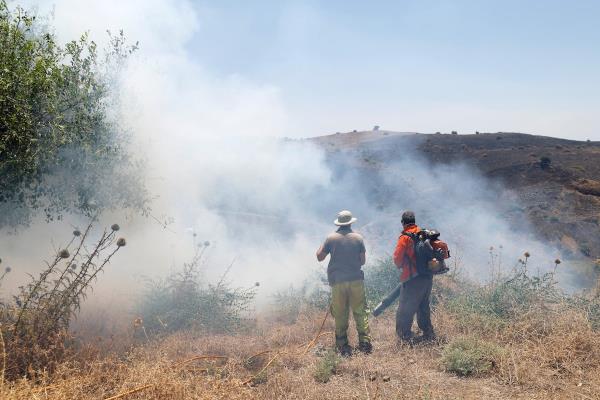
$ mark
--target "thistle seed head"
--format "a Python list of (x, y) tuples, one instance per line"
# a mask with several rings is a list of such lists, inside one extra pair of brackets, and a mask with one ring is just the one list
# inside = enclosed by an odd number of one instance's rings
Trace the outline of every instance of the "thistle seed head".
[(5, 269), (5, 273), (10, 273), (12, 271), (11, 267), (6, 267)]
[(208, 247), (209, 245), (210, 247), (210, 242), (209, 241), (205, 241), (204, 244), (204, 246)]
[(116, 244), (118, 247), (122, 247), (126, 246), (126, 242), (125, 238), (119, 238), (116, 243)]
[(529, 252), (525, 252), (524, 255), (525, 258), (529, 258), (530, 257), (530, 253)]
[(70, 257), (70, 254), (68, 250), (66, 249), (62, 249), (64, 250), (60, 250), (59, 254), (58, 254), (60, 258), (61, 258), (65, 259)]
[(254, 286), (257, 287), (261, 286), (260, 285), (260, 282), (255, 282)]
[(118, 224), (115, 224), (111, 225), (112, 232), (113, 231), (118, 231), (120, 230), (120, 226)]
[(77, 229), (73, 231), (73, 234), (75, 237), (79, 237), (81, 234), (81, 232)]
[(70, 268), (73, 270), (75, 270), (77, 267), (78, 266), (74, 263), (70, 265)]
[(561, 264), (561, 260), (557, 258), (557, 259), (553, 262), (557, 265)]

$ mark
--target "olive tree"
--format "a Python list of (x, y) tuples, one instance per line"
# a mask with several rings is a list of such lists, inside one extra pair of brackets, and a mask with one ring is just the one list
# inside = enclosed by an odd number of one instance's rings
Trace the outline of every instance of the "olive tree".
[(119, 207), (145, 209), (147, 196), (137, 176), (142, 165), (128, 153), (128, 134), (118, 125), (111, 88), (114, 71), (137, 46), (128, 46), (122, 34), (110, 37), (111, 46), (99, 56), (97, 45), (85, 34), (61, 47), (51, 29), (21, 8), (11, 9), (4, 0), (0, 0), (0, 226), (25, 224), (36, 213), (41, 212), (48, 220), (59, 219), (66, 213), (96, 214), (104, 209)]

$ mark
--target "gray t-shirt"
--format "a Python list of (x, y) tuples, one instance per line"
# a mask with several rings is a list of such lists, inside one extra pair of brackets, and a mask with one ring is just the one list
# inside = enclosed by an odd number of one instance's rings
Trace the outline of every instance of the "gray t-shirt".
[(328, 266), (328, 279), (330, 286), (337, 283), (364, 279), (364, 275), (361, 266), (360, 254), (366, 252), (363, 239), (361, 235), (352, 231), (350, 227), (340, 227), (337, 231), (329, 235), (323, 244), (323, 248), (326, 253), (330, 255), (330, 260)]

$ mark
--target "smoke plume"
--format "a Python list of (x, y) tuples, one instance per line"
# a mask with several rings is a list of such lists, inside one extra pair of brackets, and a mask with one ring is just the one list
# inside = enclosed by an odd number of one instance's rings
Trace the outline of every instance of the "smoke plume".
[[(326, 267), (317, 265), (314, 253), (332, 226), (337, 211), (350, 208), (359, 219), (355, 227), (365, 235), (369, 259), (390, 255), (401, 228), (399, 218), (403, 209), (415, 209), (419, 223), (440, 230), (469, 274), (476, 277), (488, 275), (489, 248), (502, 246), (502, 253), (510, 265), (527, 249), (544, 265), (557, 254), (535, 238), (526, 222), (514, 227), (504, 219), (505, 206), (517, 204), (508, 191), (491, 184), (462, 165), (439, 170), (424, 163), (409, 147), (398, 149), (403, 156), (371, 169), (355, 168), (359, 153), (328, 153), (310, 140), (283, 139), (291, 129), (289, 114), (277, 88), (266, 82), (252, 82), (239, 75), (220, 76), (204, 69), (201, 55), (193, 54), (188, 46), (196, 34), (202, 34), (202, 13), (188, 0), (115, 1), (82, 2), (73, 0), (36, 1), (39, 14), (53, 13), (53, 24), (60, 39), (71, 39), (85, 31), (102, 44), (107, 30), (123, 29), (128, 37), (140, 42), (140, 50), (133, 55), (118, 81), (119, 115), (123, 126), (134, 136), (131, 150), (146, 160), (145, 183), (153, 197), (150, 218), (124, 211), (102, 216), (102, 224), (120, 223), (129, 244), (100, 279), (98, 293), (134, 294), (142, 276), (162, 276), (191, 257), (197, 246), (209, 242), (205, 267), (208, 277), (219, 277), (232, 262), (229, 278), (241, 286), (261, 282), (261, 291), (268, 292), (302, 281), (312, 270)], [(1, 242), (0, 255), (18, 271), (34, 272), (42, 259), (67, 238), (72, 229), (67, 224), (39, 222)], [(73, 226), (85, 225), (85, 221), (72, 216), (66, 220)], [(378, 155), (383, 149), (366, 147), (358, 150)], [(306, 132), (307, 137), (320, 132)], [(11, 283), (19, 283), (16, 275)]]

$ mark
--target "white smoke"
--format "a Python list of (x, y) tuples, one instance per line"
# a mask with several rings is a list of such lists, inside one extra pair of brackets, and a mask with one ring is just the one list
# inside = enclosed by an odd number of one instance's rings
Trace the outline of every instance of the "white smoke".
[[(513, 260), (526, 250), (552, 253), (530, 236), (526, 223), (516, 236), (514, 227), (508, 226), (495, 204), (502, 189), (488, 187), (484, 180), (461, 168), (448, 169), (444, 174), (430, 170), (415, 159), (388, 166), (377, 177), (383, 185), (396, 188), (391, 205), (378, 210), (372, 199), (373, 184), (350, 169), (339, 173), (327, 162), (324, 151), (308, 141), (281, 139), (292, 128), (278, 88), (268, 84), (252, 82), (239, 75), (219, 76), (209, 73), (188, 47), (195, 34), (201, 34), (202, 17), (189, 0), (101, 1), (52, 0), (32, 3), (42, 15), (53, 10), (53, 24), (60, 39), (73, 39), (86, 30), (99, 43), (106, 39), (104, 31), (123, 29), (129, 38), (140, 41), (140, 50), (134, 54), (120, 79), (120, 110), (123, 126), (133, 133), (133, 150), (147, 159), (147, 174), (144, 178), (154, 198), (151, 219), (120, 212), (104, 216), (103, 223), (120, 222), (129, 244), (101, 278), (98, 293), (109, 291), (134, 295), (140, 286), (130, 286), (142, 276), (163, 276), (189, 258), (199, 243), (210, 241), (206, 274), (218, 277), (233, 260), (230, 278), (243, 285), (259, 281), (266, 292), (300, 281), (317, 266), (314, 252), (328, 231), (337, 210), (349, 208), (355, 212), (364, 231), (370, 258), (390, 254), (399, 231), (399, 212), (406, 208), (416, 209), (418, 218), (444, 232), (443, 236), (463, 250), (466, 264), (479, 266), (485, 262), (489, 246), (503, 245)], [(9, 237), (0, 246), (3, 258), (10, 261), (17, 271), (35, 272), (32, 261), (47, 257), (52, 247), (44, 245), (50, 237), (67, 238), (71, 229), (60, 223), (35, 223), (32, 228)], [(172, 219), (172, 223), (162, 227), (156, 220)], [(83, 225), (82, 219), (70, 218), (72, 225)]]

